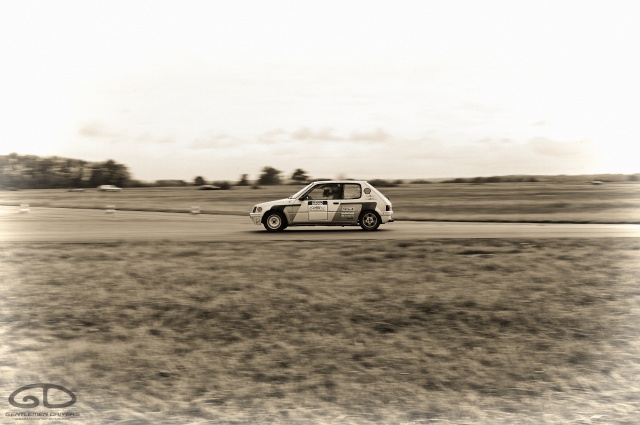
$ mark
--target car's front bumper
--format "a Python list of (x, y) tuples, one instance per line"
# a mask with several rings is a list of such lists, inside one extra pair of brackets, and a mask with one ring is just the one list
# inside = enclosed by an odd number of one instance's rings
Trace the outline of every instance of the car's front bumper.
[(261, 213), (250, 213), (250, 217), (252, 220), (254, 224), (259, 225), (261, 224), (263, 214)]

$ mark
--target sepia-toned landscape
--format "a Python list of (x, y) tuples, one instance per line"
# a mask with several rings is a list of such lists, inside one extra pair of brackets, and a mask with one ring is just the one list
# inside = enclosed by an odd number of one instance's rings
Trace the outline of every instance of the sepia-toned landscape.
[(0, 3), (0, 309), (0, 424), (67, 422), (72, 425), (630, 425), (640, 423), (640, 111), (639, 1), (396, 0), (392, 1), (206, 0), (27, 0)]

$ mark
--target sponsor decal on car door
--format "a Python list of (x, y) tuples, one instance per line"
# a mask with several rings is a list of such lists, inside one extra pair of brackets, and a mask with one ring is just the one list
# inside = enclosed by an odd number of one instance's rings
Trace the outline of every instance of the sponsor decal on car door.
[(353, 222), (357, 221), (357, 217), (359, 213), (361, 205), (357, 204), (349, 203), (345, 203), (341, 205), (334, 218), (334, 221)]
[(317, 200), (310, 200), (308, 201), (309, 222), (318, 221), (324, 221), (328, 220), (328, 201), (324, 200), (325, 201)]

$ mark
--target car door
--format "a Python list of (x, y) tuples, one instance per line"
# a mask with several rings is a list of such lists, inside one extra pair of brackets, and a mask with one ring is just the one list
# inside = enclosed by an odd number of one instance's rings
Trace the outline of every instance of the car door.
[(308, 212), (308, 218), (309, 222), (328, 221), (328, 200), (307, 200)]
[(299, 197), (300, 207), (293, 219), (293, 224), (299, 224), (325, 222), (328, 221), (328, 199), (323, 193), (324, 185), (316, 185), (308, 192)]

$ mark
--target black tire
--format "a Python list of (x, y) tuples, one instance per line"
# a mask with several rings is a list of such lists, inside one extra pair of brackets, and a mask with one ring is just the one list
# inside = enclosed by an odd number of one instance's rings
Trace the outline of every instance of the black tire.
[(381, 223), (381, 219), (379, 215), (374, 211), (366, 211), (361, 214), (359, 219), (359, 223), (362, 229), (366, 231), (372, 231), (377, 230)]
[(282, 213), (278, 211), (270, 211), (266, 213), (266, 214), (263, 220), (263, 224), (266, 230), (270, 232), (275, 232), (284, 230), (287, 226), (286, 219)]

